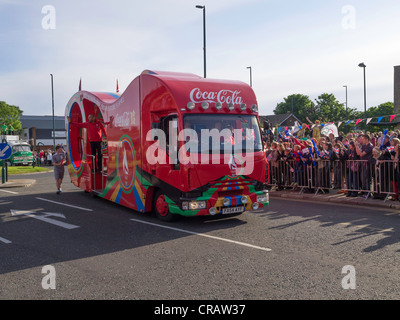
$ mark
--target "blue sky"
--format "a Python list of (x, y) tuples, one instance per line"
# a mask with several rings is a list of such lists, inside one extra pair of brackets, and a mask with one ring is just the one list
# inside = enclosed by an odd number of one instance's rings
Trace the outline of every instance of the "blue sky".
[[(203, 48), (202, 10), (194, 8), (197, 4), (206, 6), (207, 44), (207, 78), (231, 79), (249, 82), (249, 70), (245, 67), (252, 66), (253, 88), (257, 97), (261, 114), (272, 114), (277, 103), (290, 94), (299, 93), (307, 95), (312, 99), (325, 92), (334, 94), (341, 103), (345, 101), (344, 84), (348, 86), (348, 106), (363, 110), (363, 75), (358, 63), (365, 62), (367, 75), (367, 108), (393, 99), (393, 66), (400, 65), (400, 0), (357, 1), (231, 0), (149, 0), (145, 1), (119, 0), (76, 1), (46, 0), (0, 0), (0, 99), (20, 107), (26, 115), (40, 115), (51, 114), (51, 96), (50, 73), (54, 74), (55, 115), (63, 115), (65, 106), (77, 89), (81, 76), (83, 89), (97, 91), (114, 91), (117, 78), (122, 92), (144, 69), (188, 72), (203, 75)], [(55, 10), (55, 29), (44, 29), (41, 22), (47, 15), (41, 9), (50, 4)]]

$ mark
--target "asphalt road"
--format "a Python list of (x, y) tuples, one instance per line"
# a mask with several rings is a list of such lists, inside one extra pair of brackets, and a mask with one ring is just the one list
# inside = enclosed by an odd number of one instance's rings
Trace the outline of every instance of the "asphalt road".
[(235, 217), (216, 218), (183, 218), (173, 223), (163, 223), (150, 214), (141, 214), (90, 195), (70, 184), (67, 174), (64, 180), (63, 193), (56, 196), (52, 172), (28, 176), (38, 181), (29, 188), (0, 189), (0, 299), (68, 299), (164, 299), (168, 300), (217, 299), (239, 300), (310, 299), (399, 299), (400, 212), (395, 210), (307, 202), (272, 198), (269, 207)]

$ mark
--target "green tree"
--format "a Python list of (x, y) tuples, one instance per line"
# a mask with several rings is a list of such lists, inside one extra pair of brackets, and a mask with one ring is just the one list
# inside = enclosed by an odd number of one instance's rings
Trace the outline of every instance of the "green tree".
[(316, 102), (311, 101), (308, 96), (300, 94), (292, 94), (285, 98), (283, 102), (278, 103), (274, 111), (274, 114), (292, 113), (303, 122), (306, 122), (306, 116), (313, 122), (319, 119), (322, 123), (329, 122), (345, 121), (351, 119), (353, 119), (359, 116), (359, 112), (354, 108), (348, 108), (347, 112), (344, 104), (339, 102), (333, 94), (323, 93), (314, 101)]
[(22, 115), (23, 111), (17, 106), (9, 105), (5, 102), (4, 101), (0, 101), (0, 124), (4, 123), (8, 126), (10, 123), (14, 129), (14, 131), (19, 132), (22, 130), (22, 126), (20, 120), (20, 116)]
[[(367, 118), (373, 118), (371, 122), (378, 122), (378, 118), (382, 116), (383, 116), (382, 123), (386, 123), (390, 122), (390, 115), (394, 114), (394, 103), (392, 102), (386, 102), (376, 106), (368, 108), (366, 114), (367, 114)], [(382, 131), (384, 130), (382, 129), (393, 129), (394, 125), (395, 124), (386, 124), (386, 127), (373, 125), (368, 124), (367, 127), (367, 131), (373, 132)], [(362, 114), (362, 118), (364, 118), (364, 114)]]
[(348, 108), (347, 112), (344, 104), (339, 102), (333, 94), (323, 93), (315, 99), (317, 108), (317, 112), (319, 117), (319, 119), (322, 123), (329, 122), (333, 122), (344, 121), (350, 119), (356, 115), (357, 111), (356, 109)]
[(321, 122), (321, 123), (330, 122), (336, 122), (342, 121), (341, 127), (337, 129), (340, 131), (344, 131), (346, 133), (351, 130), (351, 126), (346, 125), (346, 121), (361, 117), (361, 112), (354, 108), (346, 108), (344, 103), (340, 103), (333, 94), (323, 93), (315, 99), (317, 107), (317, 113)]
[(300, 120), (304, 123), (306, 116), (307, 116), (314, 112), (313, 108), (312, 103), (308, 96), (301, 94), (292, 94), (285, 98), (283, 102), (278, 103), (276, 107), (273, 111), (275, 115), (280, 114), (292, 113), (294, 115)]

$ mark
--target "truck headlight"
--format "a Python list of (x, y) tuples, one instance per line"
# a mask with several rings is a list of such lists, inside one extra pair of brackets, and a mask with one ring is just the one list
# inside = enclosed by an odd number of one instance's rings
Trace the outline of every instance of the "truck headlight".
[(259, 195), (257, 195), (257, 202), (263, 202), (261, 203), (269, 202), (269, 196), (268, 192), (265, 192)]
[(191, 201), (189, 204), (189, 209), (192, 210), (202, 209), (206, 208), (206, 201)]
[(206, 201), (183, 201), (182, 204), (182, 210), (194, 210), (205, 209), (206, 207)]

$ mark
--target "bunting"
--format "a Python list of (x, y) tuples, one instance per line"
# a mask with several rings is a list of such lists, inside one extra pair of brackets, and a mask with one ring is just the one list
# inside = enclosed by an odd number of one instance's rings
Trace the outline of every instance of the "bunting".
[[(287, 137), (287, 131), (290, 130), (294, 133), (297, 132), (294, 130), (298, 127), (301, 130), (306, 128), (311, 131), (312, 129), (308, 124), (304, 123), (301, 125), (296, 124), (296, 126), (292, 127), (284, 126), (280, 127), (276, 127), (278, 128), (278, 135), (283, 130), (286, 134)], [(371, 118), (367, 118), (361, 119), (363, 118), (353, 120), (339, 121), (337, 123), (337, 128), (339, 128), (342, 124), (349, 125), (353, 123), (353, 124), (357, 125), (361, 122), (365, 120), (367, 126), (374, 118), (375, 117), (369, 117)], [(398, 114), (387, 115), (376, 117), (375, 118), (377, 119), (377, 123), (381, 123), (381, 122), (384, 118), (388, 118), (391, 123), (400, 113)], [(335, 125), (335, 122), (327, 122), (325, 123), (320, 123), (320, 126), (323, 128), (331, 125)], [(117, 94), (119, 91), (118, 78), (117, 81)], [(79, 85), (79, 90), (81, 90), (81, 79)]]

